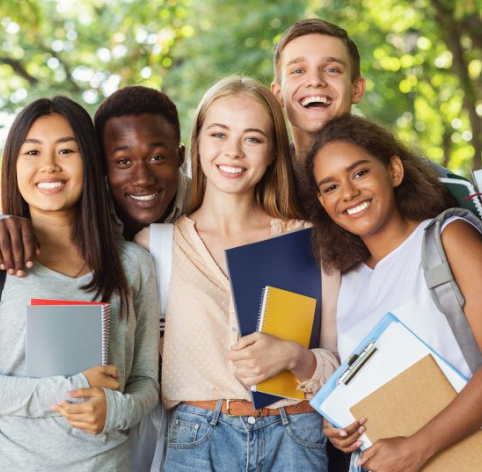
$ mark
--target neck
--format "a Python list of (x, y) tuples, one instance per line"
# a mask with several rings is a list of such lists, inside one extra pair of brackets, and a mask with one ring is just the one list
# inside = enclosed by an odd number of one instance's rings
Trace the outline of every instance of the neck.
[(408, 220), (404, 219), (399, 216), (395, 221), (392, 221), (390, 225), (385, 229), (373, 235), (362, 237), (362, 241), (365, 243), (372, 257), (366, 262), (369, 267), (374, 268), (378, 262), (384, 258), (403, 243), (419, 225), (421, 221)]
[(40, 212), (31, 209), (30, 212), (35, 234), (38, 240), (40, 245), (64, 246), (73, 242), (73, 227), (76, 220), (76, 210), (53, 212)]
[(295, 153), (294, 157), (295, 165), (299, 167), (304, 166), (306, 156), (311, 147), (315, 139), (315, 135), (305, 132), (293, 127), (292, 130), (293, 141), (295, 148)]
[(253, 226), (269, 217), (259, 206), (255, 200), (253, 192), (240, 195), (238, 194), (223, 194), (211, 189), (208, 184), (206, 191), (201, 207), (191, 216), (198, 224), (205, 228), (215, 228), (222, 235), (242, 234), (247, 228)]

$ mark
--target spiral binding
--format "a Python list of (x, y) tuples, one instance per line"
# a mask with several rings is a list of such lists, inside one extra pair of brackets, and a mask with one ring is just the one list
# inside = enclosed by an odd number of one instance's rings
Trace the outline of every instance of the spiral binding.
[(110, 304), (105, 304), (102, 308), (102, 365), (108, 365), (109, 345), (110, 323)]
[(269, 293), (269, 286), (263, 287), (259, 310), (258, 313), (258, 320), (257, 322), (256, 331), (261, 332), (263, 331), (264, 325), (265, 312), (267, 304), (267, 300)]

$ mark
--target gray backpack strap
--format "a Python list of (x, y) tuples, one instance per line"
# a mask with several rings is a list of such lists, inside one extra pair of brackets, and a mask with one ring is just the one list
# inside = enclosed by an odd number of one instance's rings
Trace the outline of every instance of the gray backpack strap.
[(154, 260), (160, 305), (160, 311), (161, 331), (164, 332), (165, 317), (168, 301), (169, 286), (170, 282), (172, 267), (173, 235), (173, 231), (174, 225), (165, 223), (163, 224), (150, 224), (149, 250)]
[(482, 221), (475, 216), (471, 211), (460, 208), (451, 208), (438, 215), (425, 229), (422, 251), (422, 265), (426, 282), (436, 306), (445, 315), (468, 365), (473, 373), (482, 365), (482, 355), (463, 310), (465, 300), (454, 278), (442, 244), (441, 235), (442, 226), (447, 219), (453, 216), (459, 217), (471, 223), (482, 233)]

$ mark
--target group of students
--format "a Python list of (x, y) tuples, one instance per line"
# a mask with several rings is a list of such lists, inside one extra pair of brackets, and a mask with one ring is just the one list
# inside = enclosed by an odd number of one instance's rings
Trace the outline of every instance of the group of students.
[[(164, 471), (306, 470), (319, 471), (346, 470), (343, 456), (327, 455), (327, 439), (345, 454), (358, 450), (367, 419), (362, 417), (342, 431), (325, 422), (305, 401), (282, 400), (258, 411), (251, 407), (249, 387), (284, 370), (292, 371), (309, 399), (385, 313), (426, 292), (420, 261), (422, 231), (432, 218), (455, 203), (438, 180), (437, 172), (403, 145), (386, 129), (365, 119), (348, 115), (352, 105), (363, 98), (365, 85), (356, 46), (343, 29), (317, 18), (298, 22), (286, 31), (275, 48), (275, 78), (270, 91), (251, 78), (233, 76), (220, 80), (205, 93), (195, 115), (190, 146), (192, 182), (181, 172), (184, 156), (176, 108), (165, 94), (140, 86), (122, 88), (102, 103), (93, 122), (79, 105), (64, 97), (37, 100), (20, 112), (12, 126), (4, 150), (2, 169), (2, 206), (8, 217), (0, 220), (2, 267), (8, 270), (0, 306), (0, 470), (132, 471), (128, 434), (158, 403), (158, 363), (159, 311), (152, 260), (132, 239), (149, 248), (149, 223), (174, 222), (171, 272), (162, 357), (161, 399), (170, 413)], [(308, 217), (314, 227), (313, 248), (322, 268), (322, 345), (311, 350), (260, 332), (239, 338), (223, 250), (308, 226)], [(72, 377), (26, 378), (24, 308), (32, 297), (106, 301), (111, 304), (110, 365), (95, 367)], [(351, 459), (350, 470), (417, 472), (435, 454), (482, 426), (482, 373), (477, 371), (457, 399), (412, 437), (383, 439)], [(476, 315), (481, 304), (482, 244), (479, 232), (462, 220), (448, 222), (441, 237), (453, 272), (466, 301), (464, 310), (478, 344), (482, 347), (482, 318)], [(427, 342), (443, 349), (439, 353), (469, 377), (470, 372), (443, 315), (435, 308), (407, 315), (406, 324), (431, 335)], [(283, 108), (291, 126), (293, 142), (289, 143)]]

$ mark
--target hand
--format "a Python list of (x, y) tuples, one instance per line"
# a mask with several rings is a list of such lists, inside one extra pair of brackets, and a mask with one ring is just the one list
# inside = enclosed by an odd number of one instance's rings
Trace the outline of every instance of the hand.
[(289, 369), (290, 361), (294, 355), (295, 350), (293, 342), (285, 341), (268, 334), (257, 332), (241, 338), (228, 354), (228, 358), (233, 364), (236, 369), (235, 372), (236, 377), (246, 386), (250, 386), (272, 377), (283, 370)]
[(118, 379), (118, 373), (116, 365), (107, 365), (105, 366), (96, 366), (87, 370), (83, 372), (84, 376), (86, 377), (90, 387), (107, 388), (113, 390), (119, 390), (120, 386)]
[(107, 414), (107, 405), (105, 393), (102, 388), (82, 388), (68, 393), (71, 398), (88, 398), (88, 400), (80, 403), (71, 403), (67, 401), (62, 401), (55, 405), (51, 406), (51, 409), (62, 415), (73, 428), (80, 429), (91, 434), (100, 434), (104, 430)]
[(336, 448), (346, 453), (351, 453), (361, 447), (363, 443), (358, 438), (365, 432), (365, 428), (363, 425), (367, 422), (366, 418), (361, 418), (343, 429), (337, 429), (325, 419), (323, 421), (323, 430), (324, 434)]
[(419, 472), (429, 458), (423, 455), (423, 448), (414, 443), (411, 438), (401, 437), (394, 437), (376, 441), (372, 446), (363, 451), (362, 456), (358, 462), (359, 465), (372, 472)]
[(39, 251), (39, 245), (33, 231), (31, 219), (13, 216), (5, 216), (0, 219), (0, 269), (7, 270), (10, 275), (16, 275), (20, 277), (25, 276), (25, 268), (33, 268), (34, 260), (38, 255)]

